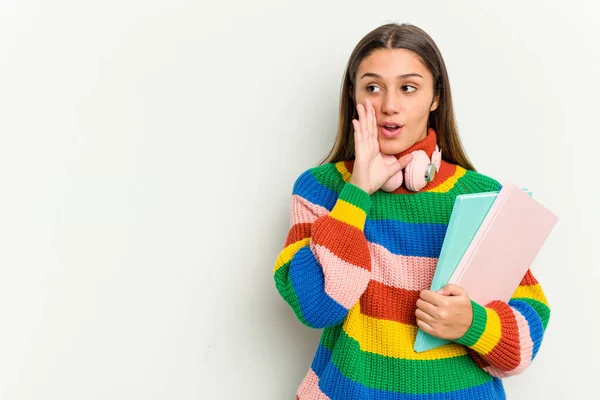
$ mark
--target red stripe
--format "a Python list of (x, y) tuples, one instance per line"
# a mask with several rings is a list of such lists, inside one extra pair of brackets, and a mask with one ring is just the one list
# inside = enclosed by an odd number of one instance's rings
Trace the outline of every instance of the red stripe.
[(394, 321), (406, 324), (416, 325), (416, 318), (415, 314), (416, 308), (416, 303), (420, 294), (420, 290), (410, 290), (392, 287), (373, 280), (371, 280), (365, 292), (360, 299), (360, 304), (361, 314), (375, 318)]
[(478, 366), (482, 369), (490, 366), (490, 364), (479, 354), (470, 348), (466, 348), (467, 352), (472, 358), (476, 364)]
[(310, 237), (311, 231), (312, 223), (298, 223), (293, 226), (289, 231), (284, 247), (286, 247), (300, 240)]
[(528, 269), (519, 286), (532, 286), (538, 284), (538, 282), (531, 272), (532, 271)]
[(354, 160), (349, 160), (351, 161), (344, 161), (344, 165), (348, 172), (352, 173), (353, 170)]
[[(493, 301), (486, 306), (496, 311), (500, 319), (501, 333), (501, 337), (498, 343), (485, 357), (492, 364), (498, 368), (507, 371), (512, 370), (519, 366), (521, 357), (519, 334), (517, 322), (514, 314), (511, 308), (505, 302), (499, 301)], [(516, 353), (512, 352), (508, 353), (509, 349), (518, 349)]]
[(367, 242), (364, 232), (355, 227), (327, 215), (313, 222), (312, 237), (313, 244), (325, 246), (333, 253), (343, 260), (351, 264), (364, 268), (369, 271), (371, 270), (371, 260)]

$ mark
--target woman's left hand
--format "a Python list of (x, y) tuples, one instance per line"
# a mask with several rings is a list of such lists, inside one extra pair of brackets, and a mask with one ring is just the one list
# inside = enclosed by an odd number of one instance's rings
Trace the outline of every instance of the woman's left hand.
[(472, 306), (466, 290), (459, 286), (452, 284), (448, 284), (436, 292), (429, 290), (425, 290), (421, 291), (420, 296), (416, 303), (417, 308), (415, 314), (417, 318), (417, 325), (425, 332), (436, 337), (449, 340), (454, 340), (463, 336), (467, 331), (471, 325), (473, 316)]

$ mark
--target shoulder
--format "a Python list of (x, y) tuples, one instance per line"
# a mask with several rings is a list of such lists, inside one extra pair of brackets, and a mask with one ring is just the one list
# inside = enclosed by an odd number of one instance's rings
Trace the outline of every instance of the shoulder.
[(495, 179), (489, 176), (482, 173), (471, 170), (466, 170), (461, 180), (461, 182), (467, 193), (476, 193), (493, 191), (497, 191), (501, 189), (501, 184)]
[(329, 209), (333, 206), (350, 175), (345, 162), (339, 162), (337, 163), (329, 163), (310, 168), (302, 172), (295, 181), (293, 188), (292, 194), (298, 196), (302, 197), (311, 202), (325, 207)]

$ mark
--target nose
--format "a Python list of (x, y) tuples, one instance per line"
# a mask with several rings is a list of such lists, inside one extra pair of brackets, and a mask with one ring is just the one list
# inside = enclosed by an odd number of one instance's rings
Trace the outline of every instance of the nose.
[(393, 115), (399, 113), (400, 104), (400, 100), (397, 94), (393, 92), (389, 91), (384, 94), (381, 106), (382, 108), (382, 112), (388, 115)]

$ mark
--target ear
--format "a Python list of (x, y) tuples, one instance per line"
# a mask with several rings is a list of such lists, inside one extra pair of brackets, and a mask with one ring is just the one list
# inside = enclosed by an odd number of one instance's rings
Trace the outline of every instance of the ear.
[(434, 97), (432, 104), (430, 108), (430, 112), (432, 112), (436, 110), (438, 108), (439, 104), (439, 95), (438, 95)]

